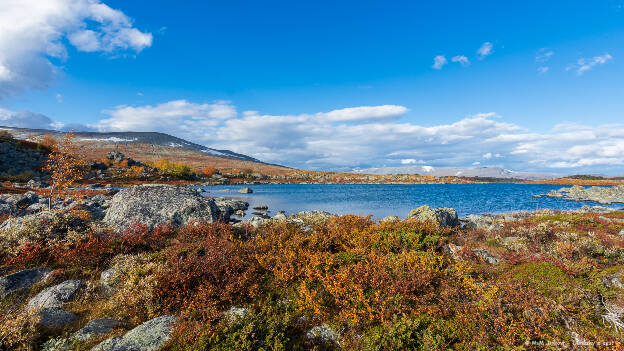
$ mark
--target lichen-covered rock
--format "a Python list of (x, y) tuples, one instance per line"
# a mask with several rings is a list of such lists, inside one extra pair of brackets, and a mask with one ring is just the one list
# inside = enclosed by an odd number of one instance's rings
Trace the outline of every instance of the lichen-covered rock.
[(101, 273), (100, 278), (100, 283), (102, 290), (105, 294), (109, 294), (113, 292), (115, 283), (115, 276), (116, 272), (115, 268), (109, 268)]
[(73, 334), (72, 334), (71, 338), (76, 340), (85, 341), (89, 339), (94, 336), (106, 334), (108, 333), (119, 324), (118, 320), (110, 318), (101, 318), (99, 319), (91, 320), (82, 328)]
[(562, 188), (558, 190), (553, 190), (546, 194), (545, 196), (557, 198), (563, 198), (567, 200), (582, 201), (594, 201), (603, 204), (624, 203), (624, 185), (620, 185), (609, 187), (605, 187), (593, 186), (588, 188), (576, 185), (568, 188)]
[(47, 307), (49, 308), (44, 308), (39, 311), (40, 319), (40, 324), (48, 328), (59, 328), (71, 323), (77, 320), (77, 316), (75, 314), (66, 311), (59, 307)]
[(91, 351), (155, 351), (160, 349), (166, 342), (169, 338), (176, 317), (170, 316), (161, 316), (148, 321), (127, 332), (124, 336), (108, 339), (94, 347)]
[(473, 249), (474, 254), (480, 258), (487, 263), (493, 265), (497, 264), (500, 262), (500, 258), (497, 257), (493, 255), (488, 251), (484, 249)]
[(26, 207), (34, 203), (38, 202), (39, 199), (37, 193), (30, 191), (24, 194), (0, 194), (0, 203), (3, 203), (11, 205), (17, 208)]
[(400, 218), (397, 216), (387, 216), (383, 218), (379, 221), (380, 223), (391, 222), (400, 221)]
[(224, 315), (228, 322), (235, 322), (239, 321), (243, 319), (247, 316), (249, 312), (247, 308), (239, 307), (232, 306), (231, 308), (224, 312)]
[(306, 333), (306, 338), (310, 340), (320, 342), (324, 344), (329, 343), (339, 345), (340, 334), (337, 332), (327, 324), (324, 324), (313, 327)]
[(460, 225), (457, 213), (453, 208), (444, 207), (432, 209), (427, 205), (425, 205), (412, 210), (411, 210), (408, 215), (409, 218), (414, 218), (421, 221), (432, 221), (437, 223), (441, 226), (448, 226), (452, 227)]
[(26, 310), (42, 308), (62, 307), (64, 303), (70, 302), (74, 299), (76, 294), (85, 284), (79, 280), (67, 280), (57, 285), (47, 288), (31, 299), (26, 306)]
[(604, 277), (603, 281), (603, 285), (608, 288), (613, 287), (620, 288), (624, 288), (624, 284), (623, 284), (621, 279), (620, 278), (620, 273), (615, 273)]
[(243, 212), (248, 209), (249, 205), (247, 202), (241, 200), (224, 198), (225, 197), (218, 197), (214, 199), (215, 203), (220, 211), (221, 217), (224, 221), (228, 221), (232, 215), (237, 213), (241, 210)]
[(162, 185), (142, 185), (123, 189), (114, 196), (104, 218), (104, 222), (112, 227), (122, 230), (136, 223), (144, 224), (151, 229), (160, 224), (169, 224), (175, 227), (187, 224), (193, 221), (204, 222), (216, 222), (220, 216), (220, 211), (214, 200), (203, 197), (193, 189), (187, 187)]
[(29, 288), (32, 285), (46, 278), (50, 274), (51, 270), (47, 268), (36, 268), (34, 269), (29, 269), (20, 271), (6, 276), (0, 277), (0, 298), (4, 298), (9, 294), (16, 291)]

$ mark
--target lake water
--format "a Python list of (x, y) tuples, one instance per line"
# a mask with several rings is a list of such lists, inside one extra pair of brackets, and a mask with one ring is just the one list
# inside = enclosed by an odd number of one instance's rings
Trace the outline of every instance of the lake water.
[[(250, 209), (247, 213), (247, 217), (251, 217), (252, 207), (260, 205), (268, 205), (271, 215), (283, 210), (288, 214), (306, 210), (320, 210), (338, 214), (373, 215), (376, 219), (391, 215), (406, 217), (411, 209), (424, 205), (435, 207), (451, 207), (456, 209), (460, 217), (471, 214), (495, 213), (524, 210), (549, 209), (571, 210), (579, 208), (584, 205), (598, 205), (594, 202), (582, 202), (543, 197), (536, 199), (533, 195), (544, 194), (553, 189), (560, 189), (561, 185), (552, 185), (497, 183), (490, 184), (426, 184), (420, 185), (316, 184), (276, 184), (248, 185), (254, 192), (250, 194), (237, 194), (242, 185), (201, 187), (208, 190), (207, 196), (222, 196), (242, 199), (250, 203)], [(623, 208), (624, 204), (616, 204), (608, 207)]]

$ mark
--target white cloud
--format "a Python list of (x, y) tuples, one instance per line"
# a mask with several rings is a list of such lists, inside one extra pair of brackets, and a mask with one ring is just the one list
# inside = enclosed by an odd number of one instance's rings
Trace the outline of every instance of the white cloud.
[(490, 42), (484, 42), (481, 46), (477, 51), (478, 56), (482, 59), (488, 56), (492, 53), (493, 49), (493, 44)]
[(132, 20), (119, 10), (113, 9), (99, 0), (0, 0), (0, 99), (26, 89), (45, 89), (58, 73), (59, 69), (52, 60), (67, 60), (67, 47), (68, 43), (80, 51), (89, 52), (102, 52), (112, 54), (127, 50), (138, 52), (152, 44), (152, 34), (140, 31), (133, 27)]
[(596, 56), (592, 58), (584, 58), (578, 59), (576, 63), (568, 65), (565, 70), (572, 70), (576, 71), (578, 75), (582, 75), (585, 72), (590, 70), (596, 66), (605, 64), (613, 58), (609, 53), (604, 53), (606, 54), (600, 56)]
[(457, 62), (461, 64), (463, 66), (468, 66), (470, 63), (469, 59), (466, 56), (462, 55), (457, 55), (452, 58), (452, 62)]
[(476, 161), (472, 163), (473, 166), (477, 166), (482, 164), (480, 163), (482, 162)]
[(541, 66), (537, 68), (538, 72), (538, 73), (543, 74), (544, 74), (549, 71), (549, 67), (547, 66)]
[(535, 62), (541, 63), (544, 62), (548, 61), (553, 55), (554, 57), (554, 51), (550, 50), (546, 48), (543, 48), (539, 50), (538, 51), (535, 58)]
[(53, 121), (48, 117), (44, 115), (28, 111), (22, 111), (14, 112), (6, 109), (0, 108), (0, 126), (11, 127), (34, 128), (50, 128), (54, 129), (55, 125)]
[(432, 66), (432, 68), (440, 70), (443, 66), (447, 64), (447, 60), (445, 56), (443, 55), (439, 55), (434, 57), (434, 63)]
[(185, 100), (175, 100), (153, 106), (149, 105), (135, 107), (131, 106), (119, 106), (114, 109), (103, 111), (111, 117), (90, 126), (95, 129), (109, 131), (153, 131), (170, 132), (179, 136), (196, 140), (201, 138), (207, 132), (220, 123), (219, 121), (236, 116), (236, 109), (227, 101), (216, 101), (212, 103), (200, 104), (189, 102)]
[(551, 131), (538, 133), (504, 121), (495, 112), (479, 113), (450, 123), (424, 126), (413, 122), (396, 119), (408, 109), (398, 105), (366, 106), (306, 114), (286, 115), (269, 115), (254, 111), (236, 112), (235, 106), (228, 102), (196, 103), (185, 100), (176, 100), (155, 105), (133, 106), (120, 106), (105, 112), (109, 117), (92, 126), (65, 125), (51, 121), (48, 117), (28, 112), (15, 112), (0, 109), (0, 125), (84, 130), (90, 128), (102, 131), (160, 131), (215, 148), (228, 149), (255, 157), (264, 161), (305, 169), (342, 170), (397, 165), (420, 165), (465, 167), (496, 158), (502, 167), (519, 171), (559, 170), (563, 172), (622, 173), (624, 146), (624, 125), (587, 126), (575, 124), (562, 124), (554, 126)]
[(422, 160), (410, 159), (402, 159), (401, 162), (401, 164), (405, 165), (414, 164), (422, 164), (426, 163)]
[(62, 103), (63, 102), (63, 98), (62, 94), (58, 93), (55, 96), (56, 99), (58, 103)]
[(324, 116), (329, 120), (335, 122), (354, 122), (394, 119), (403, 115), (409, 111), (406, 107), (395, 105), (382, 105), (380, 106), (366, 106), (351, 108), (346, 108), (319, 114), (319, 116)]

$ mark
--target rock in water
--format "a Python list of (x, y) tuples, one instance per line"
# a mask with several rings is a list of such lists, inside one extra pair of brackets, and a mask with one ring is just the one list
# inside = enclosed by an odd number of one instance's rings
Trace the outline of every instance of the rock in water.
[(410, 218), (415, 218), (421, 221), (432, 221), (437, 223), (441, 226), (450, 226), (452, 227), (457, 226), (460, 224), (457, 213), (453, 208), (442, 207), (433, 209), (426, 205), (425, 205), (415, 209), (411, 210), (408, 216)]
[(155, 351), (160, 349), (166, 342), (169, 338), (176, 317), (170, 316), (161, 316), (148, 321), (136, 327), (121, 337), (112, 338), (104, 341), (93, 348), (92, 351)]
[(238, 193), (243, 193), (245, 194), (249, 193), (253, 193), (253, 190), (252, 189), (247, 187), (244, 187), (240, 189), (239, 188)]
[(44, 268), (37, 268), (33, 269), (29, 269), (20, 271), (0, 278), (0, 298), (4, 298), (11, 293), (18, 290), (25, 289), (38, 282), (46, 278), (51, 271), (50, 269)]
[(121, 190), (113, 197), (105, 215), (104, 222), (111, 226), (121, 230), (133, 224), (138, 223), (146, 225), (151, 229), (160, 224), (169, 223), (175, 227), (187, 224), (192, 221), (207, 222), (216, 222), (220, 216), (220, 211), (214, 200), (203, 197), (193, 189), (180, 186), (156, 185), (143, 185), (135, 186)]

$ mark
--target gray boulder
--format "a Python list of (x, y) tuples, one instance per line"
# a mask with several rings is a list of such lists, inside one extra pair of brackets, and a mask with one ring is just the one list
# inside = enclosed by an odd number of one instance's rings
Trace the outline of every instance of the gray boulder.
[(92, 351), (155, 351), (160, 349), (168, 340), (173, 326), (173, 322), (178, 318), (171, 316), (161, 316), (148, 321), (127, 332), (124, 336), (107, 339), (93, 348)]
[(222, 219), (225, 221), (229, 220), (232, 215), (236, 214), (240, 211), (244, 211), (248, 209), (249, 203), (242, 200), (223, 198), (225, 197), (218, 197), (213, 199), (220, 211)]
[(457, 213), (453, 208), (442, 207), (433, 209), (426, 205), (425, 205), (415, 209), (411, 210), (408, 216), (410, 218), (414, 218), (421, 221), (432, 221), (438, 223), (441, 227), (446, 226), (454, 227), (460, 224)]
[(623, 284), (621, 279), (620, 278), (621, 275), (619, 273), (615, 273), (607, 276), (603, 278), (603, 285), (608, 288), (612, 287), (623, 288), (624, 288), (624, 284)]
[(38, 195), (34, 191), (30, 191), (24, 194), (4, 194), (0, 195), (0, 203), (3, 203), (11, 205), (17, 208), (26, 207), (30, 205), (39, 201)]
[(484, 249), (472, 249), (476, 256), (477, 256), (487, 263), (488, 264), (494, 265), (500, 263), (500, 258), (497, 257), (493, 255), (488, 251)]
[(247, 187), (244, 187), (240, 189), (239, 188), (238, 193), (248, 194), (249, 193), (253, 193), (253, 190), (252, 189)]
[(339, 345), (340, 334), (332, 328), (327, 324), (323, 324), (314, 327), (309, 330), (306, 334), (306, 339), (314, 341), (319, 341), (324, 344), (328, 344), (327, 343)]
[(102, 290), (105, 294), (109, 294), (113, 292), (115, 283), (115, 274), (116, 272), (114, 268), (109, 268), (101, 273), (100, 278), (100, 283)]
[(108, 333), (119, 324), (118, 320), (110, 318), (101, 318), (99, 319), (91, 320), (82, 328), (73, 334), (72, 334), (71, 338), (76, 340), (85, 341), (89, 339), (94, 336), (106, 334)]
[(40, 324), (48, 328), (59, 328), (71, 323), (77, 320), (77, 316), (72, 313), (66, 311), (59, 307), (50, 307), (48, 308), (44, 308), (39, 312), (40, 318)]
[(169, 223), (175, 227), (187, 224), (192, 221), (207, 222), (214, 222), (218, 220), (221, 213), (214, 200), (203, 197), (193, 189), (187, 187), (162, 185), (145, 185), (126, 188), (118, 192), (112, 199), (103, 221), (109, 225), (120, 230), (124, 229), (136, 223), (140, 223), (146, 225), (151, 229), (160, 224)]
[(72, 301), (79, 289), (83, 287), (84, 283), (79, 280), (68, 280), (64, 282), (46, 289), (41, 292), (29, 301), (26, 307), (27, 310), (41, 308), (62, 307), (64, 303)]
[(26, 289), (38, 282), (46, 278), (52, 270), (45, 268), (36, 268), (34, 269), (29, 269), (20, 271), (0, 278), (0, 298), (4, 298), (11, 293), (22, 289)]

